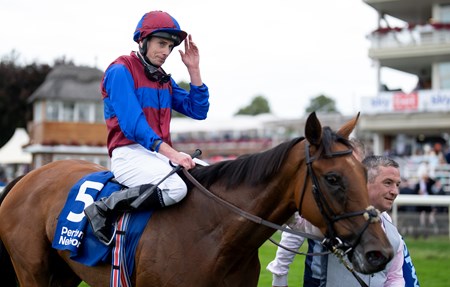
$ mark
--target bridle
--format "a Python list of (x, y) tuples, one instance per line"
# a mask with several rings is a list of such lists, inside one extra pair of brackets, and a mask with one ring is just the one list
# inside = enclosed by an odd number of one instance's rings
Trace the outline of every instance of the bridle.
[[(329, 205), (320, 189), (319, 182), (314, 172), (312, 165), (313, 161), (320, 157), (323, 150), (322, 146), (317, 152), (318, 157), (311, 157), (310, 154), (309, 143), (305, 142), (305, 156), (307, 168), (307, 172), (305, 176), (303, 191), (299, 204), (299, 209), (301, 212), (308, 174), (311, 178), (312, 182), (312, 192), (316, 203), (327, 224), (327, 229), (324, 240), (320, 243), (331, 252), (335, 254), (340, 261), (352, 274), (362, 287), (368, 286), (348, 263), (345, 259), (344, 256), (353, 250), (359, 243), (363, 234), (371, 223), (380, 222), (380, 212), (372, 206), (369, 206), (364, 210), (352, 212), (336, 215)], [(334, 225), (337, 221), (361, 215), (365, 218), (366, 222), (360, 231), (356, 239), (352, 244), (340, 238), (335, 230)], [(351, 148), (347, 150), (334, 152), (327, 152), (322, 156), (325, 158), (332, 158), (350, 155), (354, 152)]]
[[(307, 172), (305, 175), (304, 185), (302, 195), (299, 204), (299, 210), (301, 210), (306, 187), (307, 177), (311, 177), (312, 183), (312, 192), (316, 203), (327, 225), (327, 230), (322, 244), (329, 250), (334, 253), (338, 252), (342, 254), (342, 256), (352, 251), (355, 246), (359, 244), (362, 235), (371, 223), (380, 222), (380, 212), (372, 206), (369, 206), (364, 210), (347, 213), (336, 215), (325, 198), (323, 192), (321, 192), (319, 182), (313, 170), (312, 163), (322, 155), (323, 148), (318, 149), (316, 153), (319, 156), (310, 156), (310, 146), (308, 142), (305, 143), (305, 156), (307, 168)], [(340, 238), (334, 228), (334, 224), (340, 220), (350, 218), (356, 216), (362, 216), (366, 219), (366, 223), (358, 235), (356, 239), (352, 244)], [(347, 150), (334, 152), (327, 152), (321, 157), (328, 158), (332, 158), (350, 155), (354, 152), (351, 148)]]

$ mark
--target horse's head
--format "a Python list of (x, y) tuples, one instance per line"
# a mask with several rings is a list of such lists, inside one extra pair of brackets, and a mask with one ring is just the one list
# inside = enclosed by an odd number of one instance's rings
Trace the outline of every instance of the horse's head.
[[(304, 152), (307, 169), (305, 177), (305, 189), (302, 194), (297, 194), (296, 197), (301, 215), (319, 228), (326, 237), (325, 245), (330, 249), (339, 248), (341, 255), (346, 252), (356, 271), (363, 273), (372, 273), (382, 270), (393, 256), (393, 249), (380, 223), (379, 212), (370, 205), (367, 188), (366, 177), (366, 170), (354, 154), (354, 148), (349, 136), (356, 125), (359, 115), (345, 124), (336, 133), (327, 127), (323, 129), (314, 112), (307, 119), (305, 130)], [(322, 217), (316, 215), (320, 213)]]

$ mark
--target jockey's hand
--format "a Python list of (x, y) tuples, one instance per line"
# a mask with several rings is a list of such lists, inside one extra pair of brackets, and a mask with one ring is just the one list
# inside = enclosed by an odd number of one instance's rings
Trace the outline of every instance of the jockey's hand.
[(179, 165), (188, 170), (194, 167), (195, 163), (191, 157), (191, 156), (185, 153), (179, 152), (166, 143), (163, 142), (160, 146), (159, 150), (159, 154), (160, 153), (167, 157), (173, 165)]
[(193, 41), (192, 39), (192, 35), (189, 34), (185, 40), (184, 39), (184, 43), (185, 51), (179, 50), (180, 55), (183, 62), (189, 70), (190, 69), (199, 69), (199, 50), (197, 46)]
[(195, 163), (191, 156), (185, 153), (179, 152), (176, 154), (170, 159), (173, 164), (181, 165), (182, 166), (187, 170), (191, 169), (191, 168), (195, 167)]
[(197, 45), (192, 41), (192, 35), (189, 34), (184, 41), (185, 51), (179, 50), (183, 63), (185, 64), (188, 70), (190, 77), (190, 81), (192, 85), (197, 86), (202, 86), (203, 82), (202, 81), (200, 72), (199, 63), (200, 59), (199, 52)]

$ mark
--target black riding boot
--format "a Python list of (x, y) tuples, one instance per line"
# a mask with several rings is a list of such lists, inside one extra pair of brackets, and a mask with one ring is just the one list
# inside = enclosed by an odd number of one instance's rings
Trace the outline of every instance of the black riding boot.
[[(94, 233), (103, 244), (108, 245), (111, 243), (113, 234), (113, 223), (118, 215), (128, 211), (149, 209), (154, 208), (160, 208), (165, 206), (162, 197), (162, 190), (151, 184), (146, 184), (136, 187), (123, 189), (112, 193), (109, 197), (105, 197), (86, 207), (84, 212), (92, 228)], [(136, 208), (131, 207), (131, 203), (143, 193), (150, 188), (154, 189), (150, 196), (139, 206)]]

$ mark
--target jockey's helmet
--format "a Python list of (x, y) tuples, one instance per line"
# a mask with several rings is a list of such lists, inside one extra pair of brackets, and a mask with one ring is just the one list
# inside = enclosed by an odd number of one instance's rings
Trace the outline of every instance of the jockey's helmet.
[(187, 34), (186, 32), (180, 29), (180, 26), (176, 20), (176, 19), (167, 13), (162, 11), (152, 11), (145, 14), (144, 15), (139, 22), (134, 33), (133, 40), (138, 43), (142, 40), (147, 38), (150, 36), (154, 36), (167, 39), (174, 41), (174, 45), (177, 46), (186, 38)]

